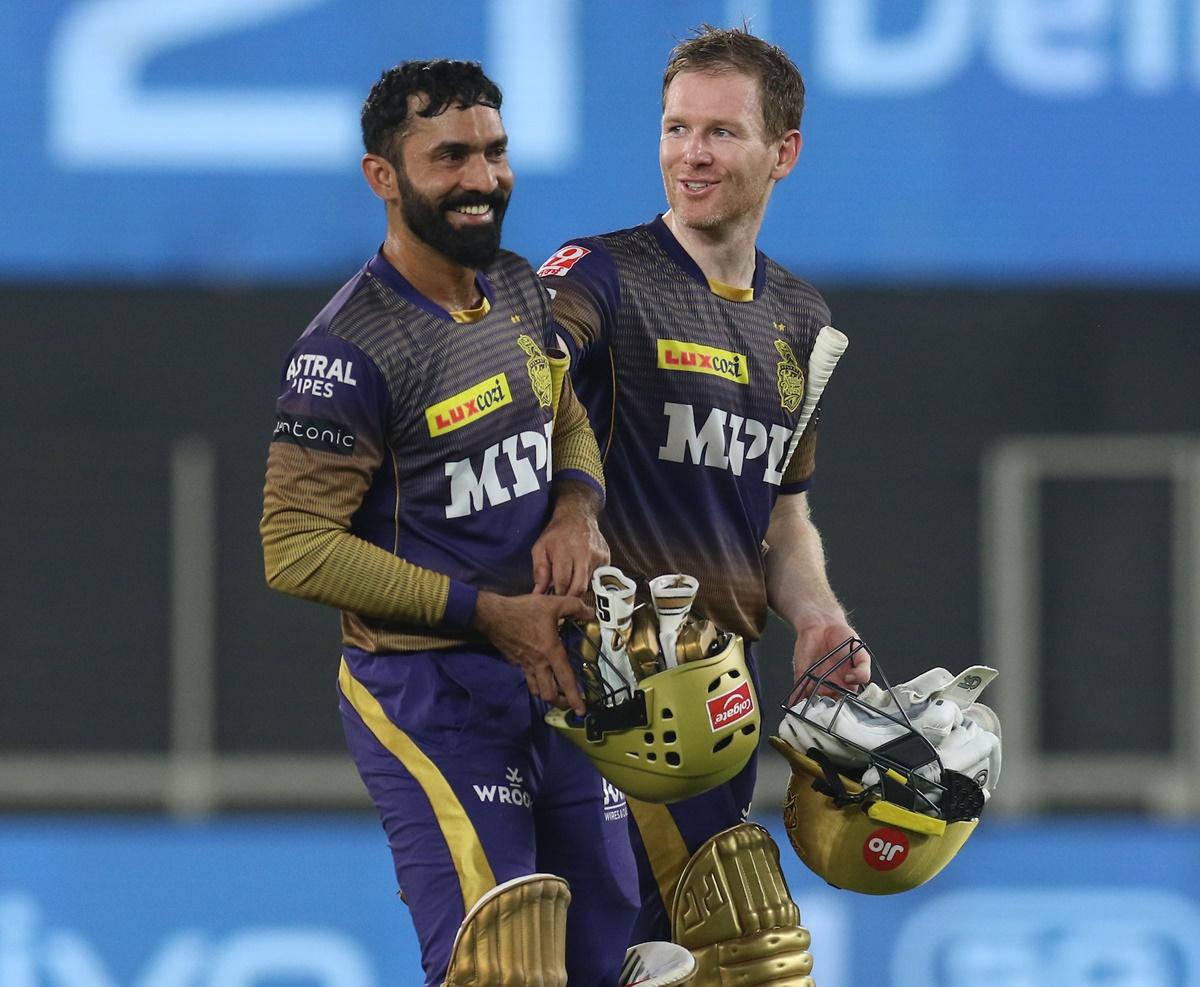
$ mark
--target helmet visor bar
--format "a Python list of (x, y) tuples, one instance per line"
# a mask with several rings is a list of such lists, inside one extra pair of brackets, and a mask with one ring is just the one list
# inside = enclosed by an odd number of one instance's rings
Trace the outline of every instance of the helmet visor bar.
[[(881, 666), (872, 659), (872, 674), (888, 698), (887, 707), (863, 701), (858, 694), (843, 686), (837, 672), (854, 661), (861, 652), (871, 653), (860, 639), (850, 638), (807, 668), (789, 694), (783, 709), (786, 715), (795, 717), (855, 750), (877, 769), (879, 777), (878, 792), (884, 800), (907, 809), (937, 816), (942, 815), (938, 805), (946, 791), (942, 778), (943, 768), (936, 750), (930, 741), (914, 727), (904, 707), (894, 692)], [(850, 721), (872, 719), (887, 721), (902, 731), (899, 736), (869, 749), (853, 739), (853, 731), (839, 728), (839, 720)], [(826, 714), (819, 718), (811, 714), (817, 703)], [(831, 700), (834, 709), (827, 710)]]

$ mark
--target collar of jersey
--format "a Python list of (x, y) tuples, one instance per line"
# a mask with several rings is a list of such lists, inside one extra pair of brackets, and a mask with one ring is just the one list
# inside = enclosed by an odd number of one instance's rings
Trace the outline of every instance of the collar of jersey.
[[(369, 272), (406, 300), (427, 312), (449, 323), (458, 324), (449, 312), (418, 291), (383, 255), (382, 245), (376, 255), (365, 265)], [(494, 306), (495, 300), (494, 291), (488, 279), (482, 271), (476, 271), (476, 283), (489, 307)]]
[[(711, 287), (708, 280), (696, 262), (680, 244), (664, 221), (662, 214), (658, 214), (654, 220), (648, 224), (648, 229), (672, 260), (692, 278), (711, 292)], [(765, 288), (766, 272), (765, 255), (756, 248), (755, 253), (755, 269), (752, 284), (755, 299), (760, 299)]]

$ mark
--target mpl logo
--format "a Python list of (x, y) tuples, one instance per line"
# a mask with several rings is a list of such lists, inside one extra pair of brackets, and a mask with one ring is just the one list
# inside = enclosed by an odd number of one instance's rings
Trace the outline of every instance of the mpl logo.
[(666, 462), (691, 463), (730, 471), (737, 476), (742, 476), (744, 466), (754, 460), (762, 459), (762, 478), (765, 483), (779, 486), (787, 466), (786, 457), (793, 430), (777, 423), (766, 424), (719, 408), (712, 408), (702, 426), (698, 428), (696, 411), (693, 405), (665, 402), (662, 409), (668, 421), (666, 442), (658, 450), (659, 459)]
[(892, 828), (881, 828), (870, 833), (864, 842), (862, 850), (863, 857), (868, 866), (879, 871), (891, 871), (902, 865), (907, 858), (909, 850), (909, 844), (906, 836), (902, 831)]
[(749, 682), (744, 682), (735, 689), (707, 701), (707, 707), (711, 731), (716, 732), (731, 726), (749, 717), (756, 709), (752, 690)]
[(550, 481), (552, 470), (552, 444), (553, 420), (545, 423), (541, 432), (528, 430), (509, 436), (484, 450), (476, 470), (471, 459), (458, 460), (445, 463), (444, 467), (449, 486), (449, 501), (445, 507), (445, 518), (465, 517), (493, 506), (540, 491)]

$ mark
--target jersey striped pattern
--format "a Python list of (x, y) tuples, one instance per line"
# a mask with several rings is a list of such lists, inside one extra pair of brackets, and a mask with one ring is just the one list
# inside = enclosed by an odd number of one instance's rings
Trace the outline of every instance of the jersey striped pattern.
[(597, 449), (581, 405), (565, 387), (554, 419), (547, 352), (555, 343), (547, 298), (525, 260), (505, 251), (477, 282), (489, 304), (481, 319), (461, 324), (418, 292), (379, 254), (334, 297), (292, 348), (285, 363), (267, 469), (262, 532), (268, 579), (280, 589), (341, 608), (344, 644), (370, 653), (443, 647), (464, 641), (478, 590), (523, 594), (532, 587), (530, 549), (548, 519), (550, 480), (570, 475), (603, 489)]
[(554, 292), (554, 316), (574, 350), (573, 379), (600, 441), (609, 488), (603, 527), (616, 565), (645, 576), (684, 571), (701, 580), (699, 606), (720, 625), (752, 639), (760, 636), (768, 613), (762, 545), (777, 496), (805, 490), (813, 474), (819, 407), (785, 468), (786, 451), (802, 406), (809, 356), (818, 330), (829, 321), (829, 310), (817, 291), (759, 252), (751, 299), (735, 300), (712, 286), (659, 217), (654, 223), (610, 234), (571, 241), (554, 256), (562, 260), (542, 266), (543, 283)]

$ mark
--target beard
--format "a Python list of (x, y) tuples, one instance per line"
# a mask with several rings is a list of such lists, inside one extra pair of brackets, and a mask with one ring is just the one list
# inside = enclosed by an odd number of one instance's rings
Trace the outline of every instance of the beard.
[[(455, 263), (467, 268), (482, 269), (490, 265), (497, 255), (500, 247), (502, 222), (510, 194), (498, 188), (494, 193), (464, 192), (435, 201), (422, 195), (411, 183), (402, 168), (396, 167), (397, 179), (401, 194), (401, 213), (407, 225), (419, 239)], [(492, 223), (458, 229), (448, 220), (447, 213), (463, 205), (486, 205), (492, 208)]]

